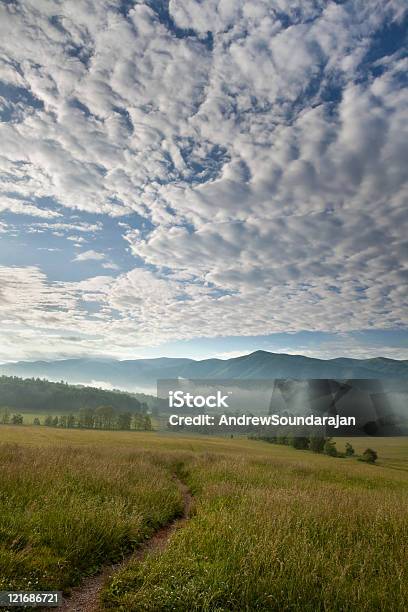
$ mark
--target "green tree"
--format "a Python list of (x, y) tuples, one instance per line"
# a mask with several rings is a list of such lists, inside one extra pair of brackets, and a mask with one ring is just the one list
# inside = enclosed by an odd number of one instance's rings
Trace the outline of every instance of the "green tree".
[(100, 429), (104, 428), (103, 427), (104, 419), (103, 415), (104, 411), (104, 407), (102, 406), (98, 406), (95, 411), (94, 420), (94, 424), (95, 428)]
[[(266, 442), (276, 444), (277, 442), (277, 440), (276, 436), (267, 436), (263, 437), (261, 436), (258, 438), (256, 437), (258, 436), (253, 436), (253, 439), (259, 439), (266, 441)], [(249, 437), (251, 437), (250, 435)]]
[(93, 428), (94, 426), (94, 410), (90, 408), (82, 408), (79, 412), (79, 426), (85, 428)]
[(131, 426), (132, 416), (130, 412), (126, 412), (124, 413), (120, 413), (117, 417), (117, 428), (121, 430), (130, 430)]
[(368, 463), (374, 464), (378, 458), (378, 455), (376, 451), (370, 448), (367, 448), (364, 452), (362, 456), (362, 460)]
[(10, 421), (10, 412), (8, 408), (6, 407), (5, 407), (2, 414), (1, 419), (1, 423), (4, 424), (8, 424)]
[(294, 436), (291, 440), (291, 445), (296, 449), (305, 450), (309, 448), (309, 438), (302, 436)]
[(316, 453), (323, 453), (326, 439), (322, 436), (317, 436), (315, 437), (311, 437), (309, 441), (309, 446), (310, 450)]
[(41, 424), (40, 421), (41, 420), (37, 417), (35, 417), (33, 421), (33, 425), (38, 426)]
[(331, 438), (327, 438), (324, 445), (324, 454), (335, 457), (337, 456), (337, 451), (335, 442)]
[(67, 427), (70, 428), (74, 428), (75, 426), (76, 420), (74, 415), (70, 414), (67, 418)]
[(348, 442), (347, 442), (345, 446), (345, 453), (346, 457), (349, 457), (354, 456), (355, 452), (355, 451), (352, 445)]
[(53, 421), (53, 417), (51, 415), (47, 415), (44, 422), (44, 425), (48, 426), (52, 426)]
[(143, 428), (143, 415), (139, 414), (135, 414), (133, 417), (133, 428), (136, 430), (142, 430)]
[(11, 418), (11, 424), (16, 425), (22, 425), (23, 423), (23, 416), (20, 414), (13, 414)]
[(114, 410), (112, 406), (108, 405), (101, 405), (96, 409), (95, 414), (95, 426), (100, 428), (107, 429), (114, 429)]
[(151, 420), (149, 415), (143, 415), (143, 429), (146, 431), (152, 431), (153, 427), (152, 426)]
[(51, 413), (57, 408), (62, 413), (72, 412), (77, 413), (82, 408), (86, 407), (94, 409), (101, 405), (111, 405), (116, 412), (143, 412), (140, 401), (135, 397), (125, 392), (109, 391), (96, 388), (69, 385), (63, 381), (56, 383), (38, 378), (24, 379), (16, 377), (0, 376), (0, 397), (3, 406), (8, 406), (13, 412), (22, 411), (37, 413)]
[(52, 425), (53, 427), (57, 427), (59, 423), (59, 419), (58, 416), (55, 416), (52, 421)]

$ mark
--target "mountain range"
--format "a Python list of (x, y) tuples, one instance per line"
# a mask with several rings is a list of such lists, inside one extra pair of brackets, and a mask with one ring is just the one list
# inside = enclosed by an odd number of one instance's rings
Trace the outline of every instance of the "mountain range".
[(157, 379), (187, 378), (198, 379), (269, 379), (273, 378), (322, 379), (355, 379), (408, 378), (408, 360), (400, 361), (381, 357), (368, 359), (339, 358), (324, 360), (298, 355), (279, 354), (259, 350), (249, 354), (228, 359), (213, 359), (197, 360), (185, 358), (166, 358), (122, 360), (83, 358), (49, 361), (17, 362), (0, 365), (0, 374), (17, 376), (25, 378), (35, 377), (46, 378), (51, 381), (63, 380), (70, 383), (98, 386), (134, 391), (155, 391)]

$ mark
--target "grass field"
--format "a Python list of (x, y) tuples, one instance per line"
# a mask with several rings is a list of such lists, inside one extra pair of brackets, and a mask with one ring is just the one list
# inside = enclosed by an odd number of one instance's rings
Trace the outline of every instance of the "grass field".
[(353, 446), (360, 452), (370, 445), (379, 453), (379, 465), (368, 465), (352, 459), (337, 459), (257, 441), (168, 435), (0, 426), (2, 480), (0, 526), (0, 588), (67, 588), (108, 559), (115, 559), (141, 541), (157, 527), (182, 511), (180, 494), (171, 477), (177, 465), (194, 496), (191, 520), (173, 534), (166, 548), (142, 560), (131, 562), (108, 582), (102, 596), (105, 608), (116, 610), (234, 611), (239, 610), (370, 610), (404, 611), (408, 609), (408, 439), (353, 439)]
[[(0, 589), (39, 589), (66, 588), (76, 583), (85, 575), (94, 571), (106, 560), (116, 560), (150, 535), (158, 527), (180, 512), (182, 508), (180, 493), (168, 475), (168, 469), (158, 454), (153, 455), (149, 452), (102, 445), (98, 447), (64, 445), (54, 446), (57, 441), (56, 430), (48, 431), (48, 440), (54, 444), (41, 445), (43, 428), (0, 427), (1, 440), (11, 440), (0, 445), (1, 484), (0, 492)], [(14, 434), (18, 431), (28, 444), (16, 444)]]

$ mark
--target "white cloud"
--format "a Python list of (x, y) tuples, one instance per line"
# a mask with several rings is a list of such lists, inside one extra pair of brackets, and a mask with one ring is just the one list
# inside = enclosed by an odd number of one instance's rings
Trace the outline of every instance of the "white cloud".
[(225, 360), (233, 358), (241, 357), (241, 356), (250, 354), (253, 351), (247, 350), (236, 350), (234, 351), (229, 351), (217, 353), (214, 355), (209, 355), (208, 358), (214, 357), (215, 358)]
[(11, 212), (17, 214), (22, 214), (30, 216), (49, 219), (59, 217), (62, 215), (56, 211), (39, 207), (30, 203), (0, 195), (0, 212)]
[[(29, 230), (33, 232), (60, 231), (60, 235), (64, 235), (64, 232), (71, 231), (79, 232), (89, 234), (93, 234), (100, 231), (103, 225), (99, 222), (95, 223), (77, 222), (34, 222), (29, 225)], [(80, 236), (77, 241), (82, 242)]]
[[(268, 334), (276, 331), (386, 329), (406, 326), (406, 214), (407, 102), (401, 78), (408, 64), (399, 50), (367, 63), (370, 51), (378, 51), (378, 31), (401, 22), (407, 4), (401, 0), (347, 2), (210, 0), (206, 2), (171, 0), (168, 7), (175, 27), (161, 22), (152, 8), (139, 1), (123, 16), (116, 1), (69, 0), (63, 3), (28, 0), (24, 3), (0, 6), (1, 74), (13, 93), (17, 87), (22, 97), (10, 121), (0, 124), (2, 147), (0, 159), (0, 209), (53, 219), (63, 210), (128, 217), (119, 225), (138, 267), (127, 273), (85, 281), (83, 285), (53, 284), (71, 303), (68, 319), (79, 317), (82, 339), (71, 344), (64, 339), (64, 350), (94, 350), (105, 344), (95, 326), (97, 320), (117, 350), (195, 336)], [(54, 231), (79, 245), (103, 225), (72, 218), (31, 224), (30, 232)], [(101, 251), (89, 250), (76, 255), (74, 261), (101, 261), (105, 270), (120, 270)], [(80, 301), (86, 296), (99, 304), (99, 311), (87, 311)], [(40, 296), (48, 281), (36, 271), (35, 282)], [(46, 208), (46, 197), (62, 206)], [(45, 313), (47, 307), (40, 301), (35, 309)], [(135, 212), (148, 222), (144, 227)]]
[[(157, 277), (147, 270), (137, 269), (117, 277), (107, 276), (94, 277), (78, 282), (51, 282), (36, 268), (2, 268), (0, 270), (0, 335), (4, 339), (0, 353), (0, 360), (9, 358), (12, 354), (14, 359), (94, 354), (105, 354), (120, 358), (133, 357), (137, 348), (157, 346), (166, 341), (195, 338), (198, 332), (203, 337), (248, 335), (255, 336), (267, 332), (294, 331), (305, 329), (341, 332), (344, 336), (331, 345), (326, 342), (318, 349), (303, 348), (300, 352), (311, 356), (330, 357), (346, 353), (358, 357), (379, 355), (379, 347), (362, 346), (351, 339), (350, 330), (363, 328), (369, 309), (364, 303), (357, 309), (352, 286), (343, 295), (334, 294), (328, 286), (306, 286), (301, 294), (295, 282), (285, 284), (284, 293), (273, 288), (253, 287), (249, 290), (231, 295), (220, 295), (213, 288)], [(384, 297), (380, 292), (369, 297), (378, 313), (384, 307)], [(404, 350), (385, 346), (385, 355), (401, 359), (405, 355)], [(381, 329), (393, 328), (392, 321), (382, 325)], [(221, 358), (232, 357), (234, 353), (224, 353)], [(283, 347), (281, 352), (292, 352)], [(340, 309), (338, 299), (343, 301)]]
[(86, 240), (84, 237), (76, 235), (70, 235), (72, 236), (67, 236), (67, 240), (74, 242), (78, 245), (82, 243), (86, 242)]
[(73, 261), (79, 261), (79, 262), (92, 260), (96, 261), (100, 261), (105, 259), (105, 255), (103, 253), (93, 250), (88, 250), (81, 253), (78, 253), (75, 257)]
[(120, 268), (118, 265), (112, 262), (105, 262), (107, 263), (103, 263), (102, 266), (104, 269), (117, 270), (121, 269)]

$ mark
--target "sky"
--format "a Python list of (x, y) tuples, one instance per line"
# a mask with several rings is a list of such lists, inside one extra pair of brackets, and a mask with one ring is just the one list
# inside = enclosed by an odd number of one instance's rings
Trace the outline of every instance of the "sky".
[(260, 349), (325, 358), (342, 356), (408, 359), (407, 290), (407, 161), (408, 157), (407, 36), (407, 4), (405, 0), (205, 0), (23, 0), (4, 0), (0, 5), (0, 361), (109, 356), (117, 359), (161, 356), (230, 357)]

